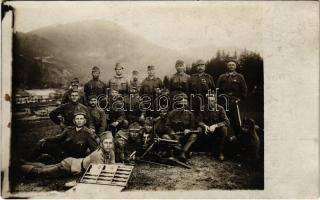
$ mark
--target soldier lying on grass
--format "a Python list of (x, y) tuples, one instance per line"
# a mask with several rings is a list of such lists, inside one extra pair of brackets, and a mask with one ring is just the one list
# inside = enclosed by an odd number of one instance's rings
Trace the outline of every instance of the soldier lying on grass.
[(115, 160), (114, 145), (112, 133), (109, 131), (105, 131), (107, 132), (102, 133), (100, 137), (101, 142), (98, 148), (93, 152), (84, 158), (77, 158), (69, 157), (63, 160), (59, 163), (51, 165), (46, 165), (42, 163), (36, 162), (26, 162), (22, 164), (20, 168), (22, 173), (28, 175), (28, 176), (41, 177), (53, 178), (69, 176), (73, 175), (77, 175), (81, 173), (91, 164), (114, 164)]

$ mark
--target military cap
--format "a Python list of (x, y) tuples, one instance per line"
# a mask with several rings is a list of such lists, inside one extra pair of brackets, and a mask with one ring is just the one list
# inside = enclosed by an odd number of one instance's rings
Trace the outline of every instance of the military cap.
[(88, 98), (88, 100), (90, 100), (94, 98), (95, 100), (97, 97), (97, 96), (93, 94), (94, 95), (90, 95)]
[(71, 80), (71, 85), (79, 85), (79, 79), (77, 78), (75, 78)]
[(199, 59), (200, 60), (197, 60), (194, 66), (196, 67), (200, 65), (205, 65), (205, 62), (203, 60)]
[(238, 68), (240, 65), (239, 63), (236, 59), (230, 58), (229, 57), (226, 61), (226, 63), (233, 62), (235, 63)]
[(113, 141), (113, 136), (111, 131), (104, 131), (106, 132), (102, 132), (100, 136), (100, 141), (104, 141), (106, 139), (112, 139)]
[(100, 71), (99, 67), (95, 66), (92, 68), (92, 72), (95, 71)]
[(133, 70), (132, 73), (134, 75), (138, 75), (140, 73), (136, 70)]
[(119, 68), (124, 69), (123, 65), (120, 63), (116, 63), (115, 68), (115, 69)]
[(75, 111), (73, 115), (73, 117), (75, 117), (79, 115), (84, 115), (82, 116), (86, 117), (86, 113), (82, 111)]
[(184, 61), (182, 60), (177, 60), (175, 66), (179, 66), (184, 65)]
[(155, 68), (155, 66), (151, 65), (150, 65), (146, 68), (149, 70), (154, 70)]

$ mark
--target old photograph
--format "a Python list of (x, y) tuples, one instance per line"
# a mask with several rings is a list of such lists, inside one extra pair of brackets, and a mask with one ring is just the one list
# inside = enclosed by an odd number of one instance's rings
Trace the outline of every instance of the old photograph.
[(263, 23), (265, 7), (257, 3), (239, 2), (228, 3), (218, 2), (47, 2), (21, 2), (7, 4), (7, 11), (12, 13), (12, 40), (11, 127), (8, 170), (8, 189), (13, 196), (32, 197), (36, 194), (49, 194), (53, 192), (63, 199), (71, 195), (78, 195), (84, 198), (95, 198), (95, 194), (99, 193), (99, 197), (110, 198), (109, 193), (127, 193), (145, 191), (156, 191), (160, 192), (230, 190), (261, 191), (265, 190), (265, 134), (264, 73), (265, 42), (263, 38), (265, 27)]

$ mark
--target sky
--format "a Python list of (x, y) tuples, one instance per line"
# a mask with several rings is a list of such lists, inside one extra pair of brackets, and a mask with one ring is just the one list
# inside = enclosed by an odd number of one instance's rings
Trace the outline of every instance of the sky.
[(129, 31), (142, 36), (146, 39), (160, 46), (175, 49), (184, 49), (203, 46), (230, 47), (228, 46), (260, 50), (262, 41), (262, 31), (263, 9), (260, 2), (198, 2), (200, 1), (184, 2), (179, 1), (173, 2), (126, 2), (124, 1), (116, 2), (35, 2), (23, 1), (25, 2), (9, 2), (15, 9), (15, 31), (26, 32), (46, 26), (61, 24), (78, 21), (96, 19), (102, 19), (116, 23), (125, 28)]

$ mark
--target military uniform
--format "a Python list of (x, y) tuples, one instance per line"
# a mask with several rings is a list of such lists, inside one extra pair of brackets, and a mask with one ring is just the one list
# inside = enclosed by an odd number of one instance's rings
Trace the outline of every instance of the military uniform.
[(129, 93), (129, 80), (125, 77), (121, 75), (122, 76), (117, 76), (117, 75), (113, 77), (109, 80), (108, 85), (108, 86), (111, 90), (115, 90), (117, 91), (121, 94), (124, 95)]
[[(219, 95), (224, 94), (228, 95), (229, 97), (229, 110), (227, 114), (230, 120), (236, 135), (239, 133), (240, 129), (240, 122), (239, 120), (236, 101), (239, 99), (244, 99), (247, 95), (247, 88), (246, 83), (244, 77), (240, 74), (236, 72), (228, 72), (219, 76), (218, 80), (217, 81), (217, 86)], [(221, 105), (223, 105), (226, 103), (222, 100)]]
[(140, 122), (140, 118), (142, 114), (142, 109), (140, 109), (140, 96), (138, 95), (131, 95), (131, 99), (128, 95), (125, 99), (125, 106), (126, 112), (125, 110), (126, 119), (128, 120), (129, 124), (136, 122)]
[(247, 86), (244, 78), (243, 75), (236, 72), (229, 72), (221, 75), (219, 77), (217, 81), (217, 88), (219, 88), (219, 93), (221, 94), (225, 94), (241, 99), (245, 98), (247, 95)]
[(215, 89), (215, 85), (213, 79), (211, 75), (207, 73), (196, 73), (198, 74), (193, 74), (190, 78), (189, 86), (190, 90), (190, 93), (195, 94), (200, 94), (204, 95), (208, 93), (208, 90), (213, 90)]
[(33, 157), (35, 158), (40, 155), (45, 153), (53, 156), (59, 160), (61, 160), (67, 157), (82, 158), (88, 156), (88, 149), (91, 153), (96, 149), (98, 144), (94, 137), (93, 133), (89, 128), (83, 127), (79, 130), (76, 129), (76, 127), (67, 127), (61, 134), (51, 137), (45, 138), (43, 143), (39, 143), (36, 147), (35, 152), (34, 150)]
[(156, 93), (156, 89), (158, 88), (162, 89), (163, 88), (163, 84), (160, 78), (156, 77), (151, 77), (153, 78), (148, 77), (144, 79), (141, 85), (141, 88), (140, 93), (144, 95), (149, 95), (153, 97), (154, 97)]
[(172, 76), (170, 80), (170, 85), (169, 85), (172, 97), (173, 96), (181, 93), (185, 93), (188, 94), (189, 90), (189, 85), (190, 75), (187, 74), (183, 72), (184, 73), (177, 73)]
[(141, 86), (141, 81), (138, 79), (132, 79), (130, 80), (129, 89), (136, 88), (138, 91), (139, 93)]
[[(73, 126), (73, 120), (75, 111), (76, 112), (82, 112), (86, 113), (86, 116), (89, 116), (88, 108), (82, 104), (80, 103), (67, 103), (59, 106), (55, 109), (49, 113), (49, 116), (52, 121), (56, 124), (61, 124), (61, 121), (66, 126)], [(87, 117), (87, 126), (91, 128), (93, 128), (92, 122), (91, 121), (89, 117)], [(64, 118), (63, 121), (57, 116), (61, 115)]]
[(89, 96), (94, 95), (98, 97), (101, 95), (107, 96), (106, 95), (107, 85), (103, 82), (100, 80), (91, 80), (85, 84), (84, 87), (84, 91), (86, 100), (88, 103), (88, 100)]
[(203, 105), (203, 111), (199, 112), (198, 119), (197, 117), (198, 124), (202, 127), (205, 125), (209, 126), (222, 122), (226, 123), (225, 124), (224, 126), (218, 127), (214, 130), (214, 136), (218, 137), (218, 141), (217, 139), (218, 145), (218, 150), (219, 156), (223, 157), (223, 151), (226, 135), (227, 137), (227, 128), (230, 124), (229, 120), (223, 107), (219, 105), (218, 104), (216, 109), (216, 107), (210, 108), (208, 104), (207, 103), (204, 107)]
[(129, 157), (129, 155), (135, 151), (140, 151), (142, 146), (142, 140), (143, 130), (141, 125), (137, 123), (134, 123), (129, 126), (129, 129), (122, 129), (118, 131), (115, 135), (116, 153), (116, 160), (119, 162), (125, 162)]
[[(70, 95), (72, 91), (75, 91), (72, 88), (68, 90), (64, 93), (64, 94), (62, 98), (61, 103), (62, 104), (70, 103), (71, 102)], [(79, 103), (83, 104), (84, 105), (86, 104), (85, 97), (84, 93), (81, 91), (76, 90), (79, 92)]]
[(107, 117), (105, 112), (101, 108), (93, 107), (95, 108), (89, 107), (88, 106), (88, 111), (90, 115), (91, 120), (90, 120), (93, 125), (95, 128), (96, 134), (98, 134), (98, 135), (105, 131), (107, 127)]

